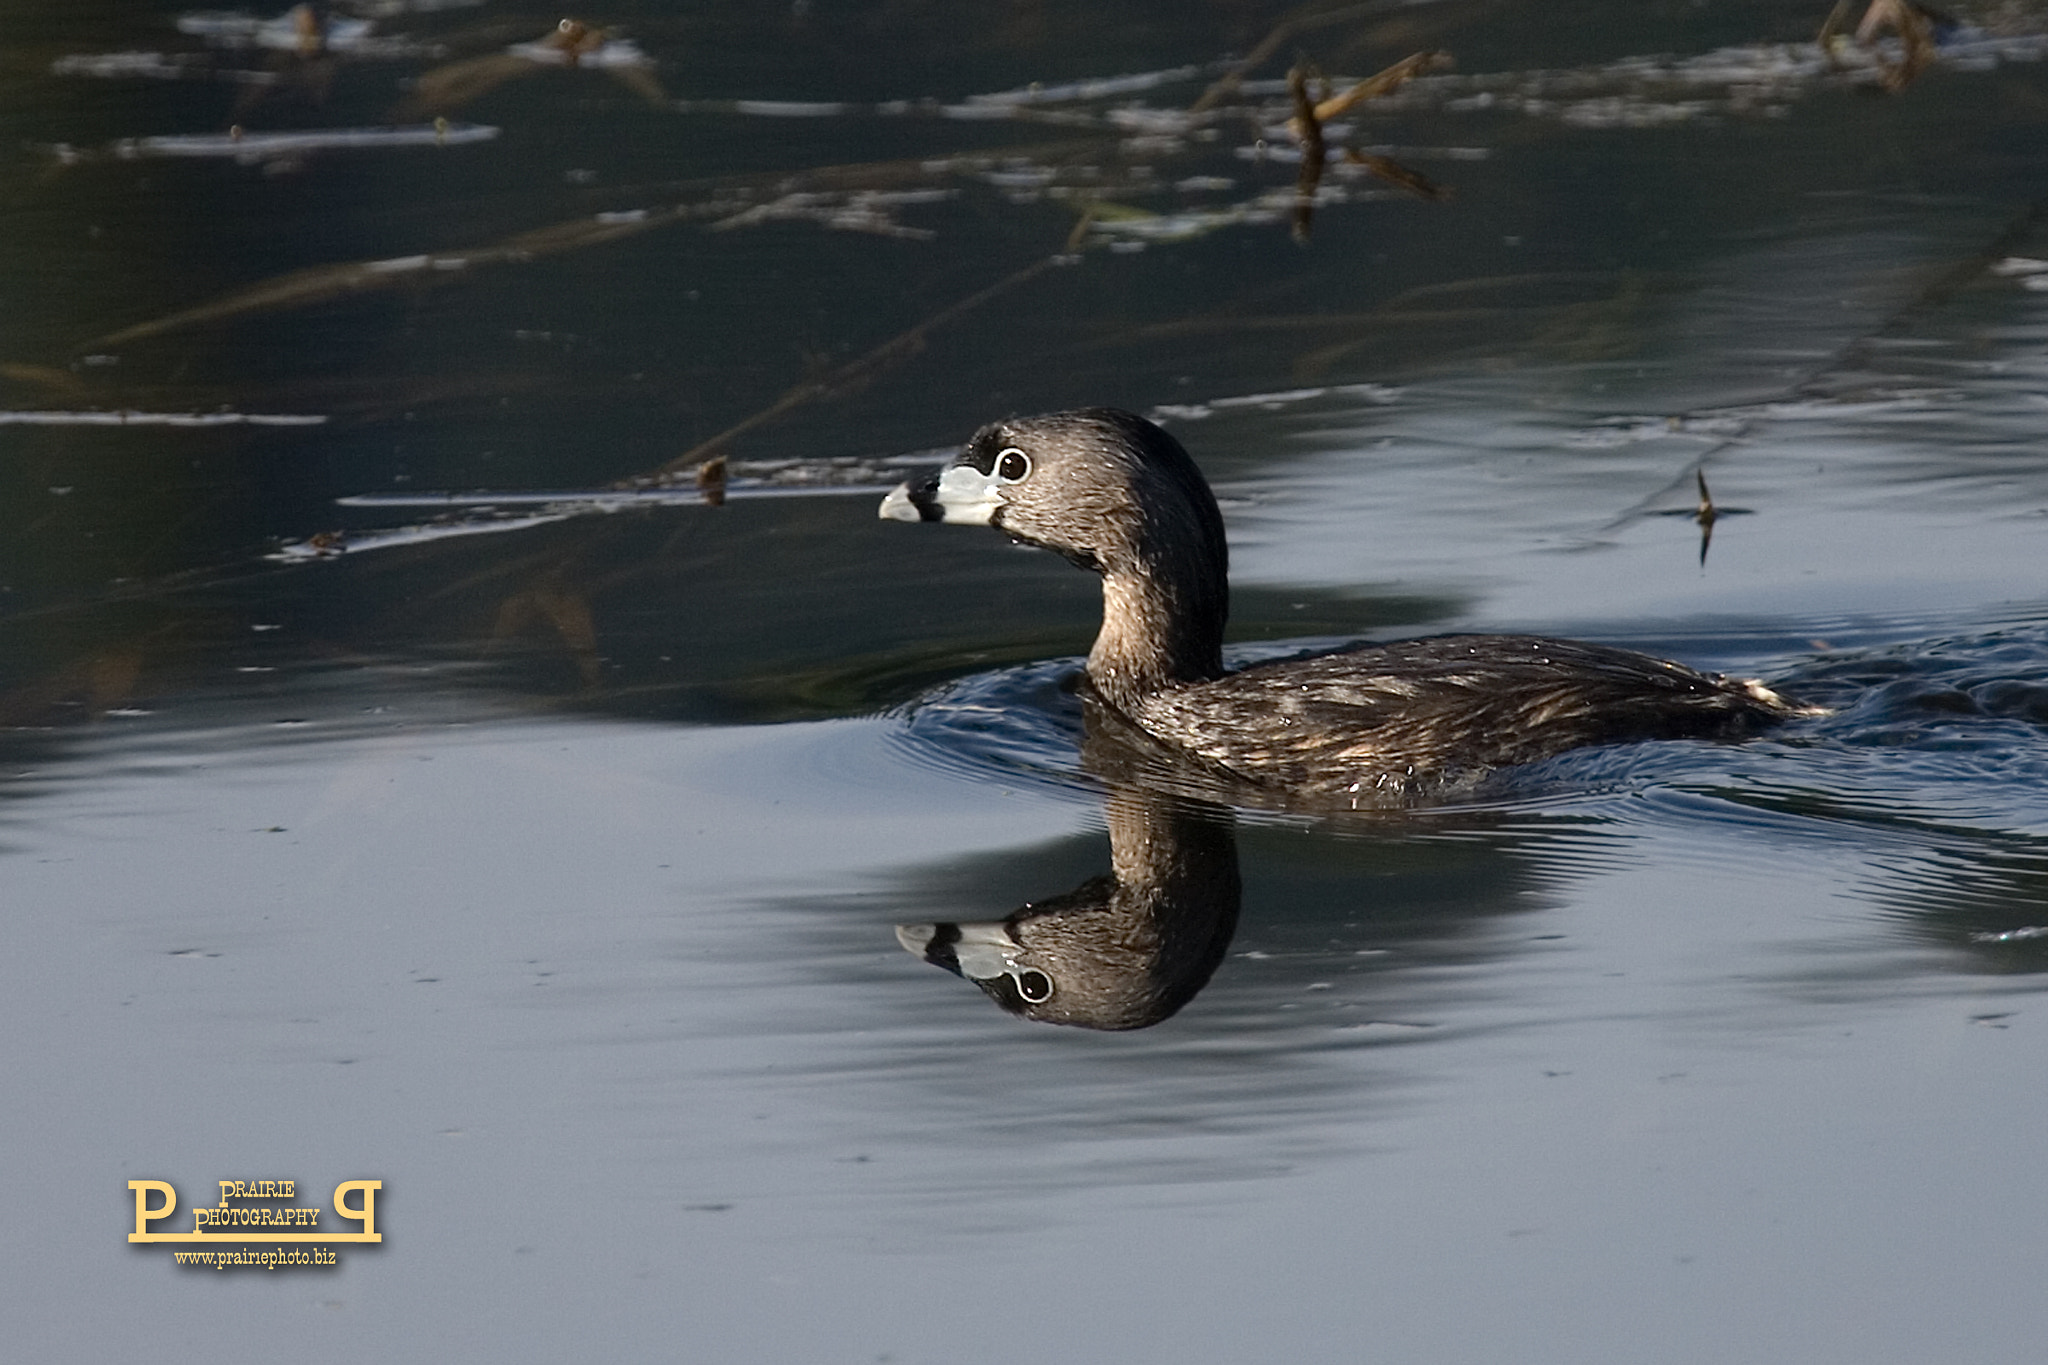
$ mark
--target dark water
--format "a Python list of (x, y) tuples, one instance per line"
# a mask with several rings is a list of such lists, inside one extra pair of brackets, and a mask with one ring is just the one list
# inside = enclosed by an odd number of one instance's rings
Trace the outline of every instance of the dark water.
[[(41, 1360), (205, 1347), (237, 1359), (641, 1359), (2035, 1361), (2041, 1353), (2043, 975), (2048, 947), (2048, 14), (2032, 4), (1975, 5), (1901, 90), (1897, 41), (1820, 56), (1821, 4), (1389, 4), (1295, 30), (1214, 117), (1185, 111), (1292, 11), (1262, 4), (614, 6), (572, 67), (535, 48), (560, 14), (414, 0), (302, 51), (291, 30), (165, 4), (0, 7), (0, 897), (7, 910), (5, 1118), (21, 1264), (0, 1295), (13, 1338)], [(1232, 539), (1236, 658), (1435, 629), (1526, 628), (1614, 642), (1773, 682), (1832, 711), (1744, 745), (1634, 745), (1566, 755), (1451, 807), (1335, 815), (1194, 806), (1091, 764), (1069, 676), (1099, 609), (1088, 577), (988, 534), (878, 522), (880, 491), (988, 417), (1099, 401), (1168, 421), (1217, 485)], [(200, 1271), (123, 1240), (138, 1178), (205, 1200), (216, 1179), (381, 1180), (384, 1241), (325, 1271)], [(1458, 63), (1340, 117), (1330, 141), (1392, 158), (1456, 193), (1431, 203), (1334, 159), (1305, 244), (1296, 242), (1284, 61), (1355, 77), (1437, 47)], [(1157, 1026), (1106, 1033), (1022, 1021), (899, 943), (1005, 921), (1023, 904), (1058, 1001)], [(1139, 1000), (1061, 932), (1179, 906), (1172, 998)], [(695, 470), (727, 457), (726, 503), (707, 506)], [(1178, 851), (1177, 871), (1148, 883), (1140, 847)]]

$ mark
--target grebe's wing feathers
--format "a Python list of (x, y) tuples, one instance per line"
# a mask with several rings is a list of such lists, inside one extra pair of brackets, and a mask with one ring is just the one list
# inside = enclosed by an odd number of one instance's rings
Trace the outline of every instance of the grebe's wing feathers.
[(1165, 690), (1146, 699), (1136, 720), (1221, 767), (1254, 780), (1329, 791), (1405, 788), (1421, 773), (1437, 783), (1550, 756), (1583, 745), (1656, 738), (1732, 736), (1799, 710), (1757, 684), (1710, 675), (1628, 650), (1532, 636), (1460, 635), (1409, 640), (1254, 666), (1210, 682)]

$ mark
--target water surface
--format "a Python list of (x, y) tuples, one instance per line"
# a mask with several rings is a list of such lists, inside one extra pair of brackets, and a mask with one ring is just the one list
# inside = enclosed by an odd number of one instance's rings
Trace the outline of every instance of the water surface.
[[(1878, 54), (1813, 46), (1822, 15), (1774, 5), (1610, 6), (1568, 24), (1530, 4), (1403, 4), (1300, 32), (1291, 42), (1337, 78), (1436, 47), (1458, 58), (1331, 133), (1456, 189), (1430, 203), (1338, 166), (1299, 245), (1278, 61), (1210, 122), (1186, 111), (1282, 7), (1019, 6), (996, 22), (928, 6), (618, 7), (575, 68), (516, 54), (561, 16), (416, 2), (313, 54), (174, 5), (6, 11), (0, 378), (0, 876), (7, 916), (5, 1118), (25, 1260), (3, 1297), (13, 1334), (41, 1359), (95, 1359), (200, 1337), (232, 1358), (555, 1358), (1322, 1360), (2016, 1361), (2040, 1352), (2042, 979), (2048, 967), (2048, 119), (2048, 18), (2031, 5), (1973, 6), (1925, 75), (1886, 95)], [(1155, 1027), (1108, 1033), (1024, 1021), (903, 949), (898, 926), (986, 922), (1099, 882), (1128, 792), (1090, 767), (1068, 677), (1097, 619), (1091, 579), (994, 536), (877, 521), (881, 489), (991, 416), (1101, 401), (1167, 421), (1217, 484), (1233, 544), (1235, 655), (1458, 628), (1567, 632), (1771, 680), (1835, 711), (1742, 746), (1674, 743), (1569, 754), (1452, 808), (1349, 814), (1197, 810), (1193, 836), (1237, 863), (1235, 930), (1202, 987)], [(129, 1179), (383, 1179), (384, 1242), (327, 1271), (193, 1271), (126, 1243)], [(722, 453), (731, 496), (707, 506), (694, 470)]]

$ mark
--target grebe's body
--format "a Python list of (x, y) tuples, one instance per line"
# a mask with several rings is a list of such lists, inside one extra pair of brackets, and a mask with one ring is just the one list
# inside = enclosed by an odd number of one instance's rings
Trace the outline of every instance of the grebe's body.
[(1220, 657), (1228, 594), (1226, 541), (1215, 499), (1191, 458), (1170, 434), (1134, 414), (1099, 407), (992, 424), (979, 431), (949, 466), (887, 495), (882, 517), (991, 525), (1024, 542), (1050, 548), (1103, 577), (1104, 621), (1086, 664), (1086, 680), (1098, 698), (1146, 734), (1235, 779), (1309, 796), (1397, 797), (1462, 784), (1495, 768), (1534, 761), (1580, 746), (1658, 738), (1736, 737), (1790, 716), (1813, 713), (1756, 682), (1706, 674), (1640, 653), (1588, 643), (1518, 635), (1449, 635), (1369, 645), (1225, 672)]

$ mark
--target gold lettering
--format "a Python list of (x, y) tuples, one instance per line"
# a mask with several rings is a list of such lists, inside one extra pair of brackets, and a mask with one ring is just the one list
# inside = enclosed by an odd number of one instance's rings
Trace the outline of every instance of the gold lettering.
[[(361, 1222), (361, 1240), (381, 1242), (381, 1235), (375, 1231), (375, 1193), (380, 1190), (383, 1182), (375, 1180), (344, 1181), (335, 1187), (332, 1205), (340, 1217)], [(352, 1208), (347, 1204), (346, 1195), (351, 1192), (360, 1192), (361, 1197), (359, 1205)]]
[[(138, 1240), (148, 1235), (148, 1222), (169, 1216), (175, 1208), (177, 1200), (175, 1188), (169, 1182), (146, 1180), (132, 1180), (127, 1183), (135, 1198), (135, 1229), (129, 1240)], [(156, 1193), (162, 1194), (162, 1204), (153, 1207), (149, 1204), (150, 1196)]]

